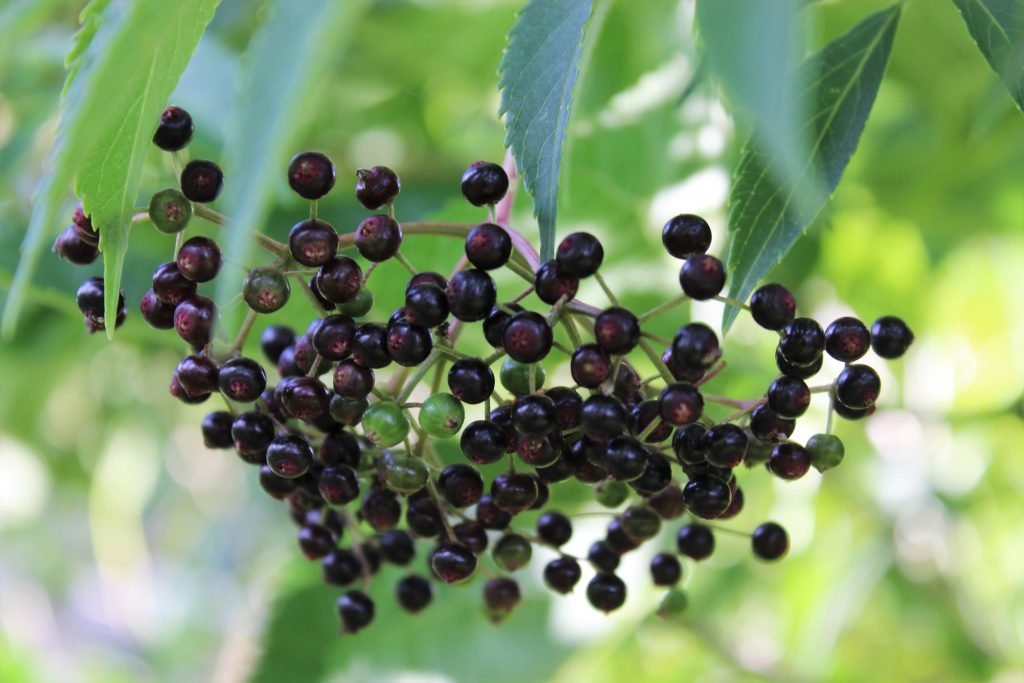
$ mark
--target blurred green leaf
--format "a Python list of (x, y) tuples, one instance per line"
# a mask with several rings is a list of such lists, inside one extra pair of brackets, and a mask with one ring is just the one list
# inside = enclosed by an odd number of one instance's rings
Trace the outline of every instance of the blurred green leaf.
[[(872, 15), (807, 59), (800, 69), (805, 73), (799, 80), (808, 84), (810, 108), (805, 126), (811, 130), (814, 143), (798, 177), (782, 184), (774, 171), (776, 162), (747, 141), (735, 172), (730, 202), (729, 221), (732, 237), (728, 259), (732, 279), (729, 293), (732, 298), (745, 300), (759, 281), (787, 253), (834, 191), (856, 147), (878, 90), (887, 63), (900, 13), (900, 6), (896, 5)], [(726, 306), (722, 327), (727, 331), (739, 310), (733, 306)]]
[[(72, 50), (60, 139), (54, 153), (53, 172), (45, 179), (23, 248), (23, 255), (5, 313), (4, 329), (10, 333), (46, 233), (57, 225), (56, 214), (70, 178), (74, 176), (76, 190), (100, 235), (100, 247), (103, 254), (106, 299), (105, 319), (115, 319), (122, 271), (133, 209), (141, 180), (142, 166), (163, 107), (220, 0), (182, 0), (170, 3), (159, 0), (139, 0), (125, 7), (123, 16), (108, 34), (100, 31), (109, 11), (122, 8), (104, 1), (89, 6), (83, 13), (83, 28)], [(90, 61), (89, 55), (98, 45), (103, 51)], [(108, 338), (113, 336), (113, 325), (107, 325)]]
[(500, 67), (501, 111), (506, 117), (506, 145), (511, 147), (526, 188), (533, 198), (534, 212), (539, 222), (541, 259), (546, 261), (553, 257), (557, 208), (558, 183), (563, 144), (574, 87), (578, 76), (585, 26), (591, 15), (592, 0), (531, 0), (520, 13), (509, 35), (508, 46)]
[[(228, 179), (224, 195), (225, 212), (234, 219), (226, 241), (226, 259), (247, 264), (251, 248), (250, 235), (261, 228), (273, 201), (275, 186), (281, 185), (286, 175), (286, 165), (306, 118), (311, 112), (322, 83), (327, 78), (332, 56), (337, 56), (355, 32), (367, 4), (365, 0), (342, 2), (315, 0), (300, 3), (289, 0), (277, 0), (274, 4), (243, 58), (240, 77), (242, 90), (235, 108), (236, 118), (228, 129), (228, 142), (225, 166)], [(240, 290), (241, 283), (238, 279), (222, 278), (218, 281), (217, 300), (223, 303)]]
[(1020, 109), (1024, 112), (1024, 0), (954, 0), (961, 13), (969, 31), (986, 59), (999, 76)]

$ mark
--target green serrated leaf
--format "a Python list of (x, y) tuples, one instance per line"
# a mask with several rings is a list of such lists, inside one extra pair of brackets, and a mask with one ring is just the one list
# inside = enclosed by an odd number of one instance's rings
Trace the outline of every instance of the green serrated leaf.
[(970, 33), (986, 59), (1008, 90), (1019, 108), (1024, 112), (1024, 0), (954, 0), (961, 13)]
[[(731, 276), (730, 297), (744, 301), (762, 277), (786, 254), (824, 205), (836, 187), (856, 147), (878, 90), (891, 49), (901, 7), (896, 5), (872, 15), (804, 62), (799, 80), (807, 84), (808, 111), (805, 125), (810, 131), (811, 144), (798, 176), (781, 183), (779, 173), (773, 172), (775, 161), (747, 141), (735, 172), (730, 200), (729, 221), (732, 237), (728, 258)], [(727, 305), (723, 319), (723, 329), (728, 330), (739, 310)]]
[[(314, 575), (315, 582), (293, 586), (287, 589), (274, 601), (263, 639), (264, 647), (249, 683), (278, 683), (282, 681), (300, 681), (313, 683), (322, 680), (327, 672), (330, 651), (339, 646), (339, 620), (333, 604), (337, 597), (337, 592), (324, 584)], [(308, 563), (304, 569), (310, 570)]]
[(592, 12), (592, 0), (530, 0), (520, 13), (509, 35), (508, 46), (500, 66), (501, 114), (505, 114), (506, 146), (511, 147), (526, 188), (533, 198), (534, 211), (540, 226), (541, 258), (546, 261), (553, 257), (557, 208), (559, 173), (563, 146), (574, 86), (577, 80), (585, 27)]
[[(53, 153), (53, 170), (44, 180), (23, 247), (15, 283), (4, 312), (4, 332), (10, 334), (23, 299), (23, 294), (46, 235), (57, 227), (56, 214), (72, 177), (86, 212), (100, 232), (100, 247), (104, 256), (105, 319), (115, 320), (122, 270), (134, 204), (141, 179), (142, 165), (161, 111), (211, 18), (220, 0), (138, 0), (123, 4), (100, 0), (83, 9), (83, 25), (72, 50), (58, 142)], [(107, 325), (108, 338), (113, 335), (113, 325)]]
[[(242, 90), (236, 102), (237, 118), (229, 128), (225, 171), (228, 178), (224, 194), (225, 212), (234, 219), (225, 246), (226, 259), (242, 263), (249, 262), (251, 232), (262, 227), (274, 196), (273, 189), (285, 183), (288, 158), (296, 152), (295, 145), (320, 84), (327, 79), (332, 58), (339, 54), (355, 32), (368, 3), (364, 0), (341, 2), (330, 0), (310, 0), (301, 3), (290, 0), (278, 0), (272, 4), (266, 20), (250, 44), (241, 71)], [(241, 287), (237, 280), (221, 278), (217, 290), (217, 301), (229, 300)]]

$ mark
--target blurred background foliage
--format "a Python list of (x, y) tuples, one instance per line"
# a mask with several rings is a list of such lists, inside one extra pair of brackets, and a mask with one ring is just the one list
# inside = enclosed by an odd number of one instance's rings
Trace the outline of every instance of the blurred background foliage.
[[(1024, 190), (1024, 119), (978, 52), (951, 1), (917, 0), (906, 5), (888, 71), (857, 152), (828, 210), (770, 277), (794, 288), (803, 311), (825, 321), (850, 311), (869, 321), (888, 312), (906, 316), (918, 338), (905, 360), (883, 365), (882, 410), (864, 423), (840, 423), (847, 461), (834, 472), (785, 484), (760, 472), (741, 473), (748, 509), (728, 526), (747, 530), (769, 518), (789, 528), (793, 546), (787, 560), (767, 567), (752, 560), (745, 540), (722, 535), (713, 560), (685, 566), (689, 611), (671, 623), (653, 615), (659, 597), (645, 575), (650, 549), (627, 557), (623, 571), (632, 592), (625, 608), (607, 619), (587, 608), (583, 594), (551, 598), (540, 583), (541, 556), (524, 573), (526, 601), (504, 625), (492, 628), (481, 614), (478, 585), (441, 588), (432, 608), (413, 619), (399, 612), (390, 597), (397, 572), (385, 571), (374, 583), (378, 622), (356, 638), (338, 638), (333, 590), (320, 585), (318, 568), (297, 558), (292, 524), (234, 457), (204, 449), (198, 427), (206, 406), (184, 406), (167, 396), (166, 385), (183, 349), (175, 336), (148, 329), (134, 307), (172, 243), (149, 227), (133, 231), (124, 284), (131, 316), (114, 341), (84, 334), (72, 293), (100, 267), (74, 268), (45, 255), (17, 333), (0, 351), (0, 681), (391, 681), (409, 683), (536, 681), (1024, 681), (1024, 470), (1020, 467), (1024, 373)], [(707, 79), (701, 79), (691, 0), (608, 3), (577, 94), (563, 174), (559, 232), (588, 228), (606, 242), (606, 276), (628, 305), (642, 311), (676, 292), (676, 265), (659, 247), (660, 225), (676, 212), (702, 213), (715, 228), (714, 252), (723, 251), (729, 172), (743, 139)], [(386, 163), (402, 175), (399, 219), (480, 220), (458, 195), (458, 176), (471, 160), (503, 158), (496, 71), (518, 0), (380, 0), (371, 6), (308, 97), (296, 139), (335, 158), (340, 181), (320, 212), (342, 230), (352, 230), (362, 214), (348, 189), (355, 167)], [(9, 286), (46, 151), (52, 143), (66, 55), (83, 1), (8, 0), (0, 3), (0, 302)], [(266, 9), (263, 1), (224, 0), (171, 101), (190, 110), (198, 125), (191, 156), (221, 159), (234, 112), (239, 62)], [(760, 394), (774, 375), (773, 339), (742, 316), (725, 345), (730, 369), (714, 381), (714, 392), (745, 399)], [(886, 3), (881, 0), (818, 1), (800, 14), (814, 50)], [(448, 272), (462, 248), (458, 240), (411, 238), (408, 253), (419, 268)], [(305, 209), (288, 189), (282, 172), (265, 232), (281, 239)], [(690, 317), (719, 325), (722, 305), (710, 301), (657, 320), (665, 335)], [(405, 275), (388, 264), (379, 272), (378, 313), (392, 310)], [(173, 182), (169, 160), (154, 149), (147, 162), (143, 197)], [(816, 403), (795, 436), (802, 439), (824, 427), (825, 405)], [(299, 296), (276, 319), (304, 328), (310, 314)], [(519, 198), (512, 225), (536, 237), (527, 199)], [(578, 519), (577, 543), (601, 533), (602, 518)], [(581, 494), (559, 492), (561, 506), (582, 512), (595, 506)], [(672, 528), (650, 546), (672, 548)], [(601, 304), (601, 294), (589, 285), (580, 297)], [(248, 263), (227, 263), (227, 273), (241, 277)], [(513, 280), (498, 279), (504, 297), (516, 293)]]

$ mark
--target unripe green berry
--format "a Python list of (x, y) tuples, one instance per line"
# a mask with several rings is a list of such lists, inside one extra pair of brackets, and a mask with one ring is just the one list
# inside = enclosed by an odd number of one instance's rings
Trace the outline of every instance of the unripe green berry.
[(625, 482), (613, 480), (607, 480), (599, 483), (595, 488), (595, 496), (598, 503), (605, 507), (612, 508), (619, 506), (628, 498), (630, 489)]
[(667, 592), (661, 602), (657, 611), (658, 616), (668, 619), (672, 619), (678, 617), (687, 609), (689, 601), (686, 593), (679, 589), (673, 588)]
[(543, 366), (538, 363), (531, 364), (521, 363), (510, 358), (506, 358), (500, 369), (500, 383), (510, 392), (518, 396), (530, 394), (530, 378), (532, 372), (534, 379), (534, 390), (538, 389), (543, 386), (546, 376)]
[(378, 461), (378, 470), (386, 486), (390, 489), (400, 494), (410, 494), (420, 490), (426, 484), (429, 474), (424, 462), (420, 459), (403, 452), (385, 451)]
[(517, 534), (505, 534), (496, 544), (492, 552), (495, 562), (500, 568), (506, 571), (514, 571), (528, 564), (532, 556), (532, 546), (528, 540)]
[(400, 406), (390, 401), (381, 401), (368, 407), (362, 416), (362, 424), (366, 437), (374, 444), (381, 447), (388, 447), (393, 446), (403, 441), (409, 432), (410, 426)]
[(290, 294), (290, 285), (286, 276), (276, 269), (267, 267), (258, 267), (250, 270), (243, 283), (243, 298), (251, 309), (258, 313), (272, 313), (282, 308), (288, 301)]
[(645, 506), (633, 506), (626, 509), (622, 517), (622, 529), (629, 537), (636, 541), (642, 541), (655, 537), (659, 531), (661, 524), (660, 518), (654, 510)]
[(811, 456), (811, 464), (820, 472), (836, 467), (843, 461), (845, 450), (843, 443), (837, 436), (830, 434), (816, 434), (808, 440), (806, 447)]
[(171, 188), (160, 191), (153, 195), (149, 207), (149, 216), (156, 228), (166, 234), (174, 234), (183, 231), (189, 222), (193, 212), (192, 203), (177, 189)]
[(448, 438), (454, 436), (461, 428), (465, 418), (465, 411), (462, 403), (449, 393), (439, 393), (431, 396), (424, 401), (419, 412), (419, 422), (424, 431), (431, 436), (438, 438)]
[(374, 301), (373, 294), (366, 287), (362, 287), (353, 298), (346, 302), (337, 304), (337, 308), (339, 312), (354, 318), (365, 316), (372, 308)]

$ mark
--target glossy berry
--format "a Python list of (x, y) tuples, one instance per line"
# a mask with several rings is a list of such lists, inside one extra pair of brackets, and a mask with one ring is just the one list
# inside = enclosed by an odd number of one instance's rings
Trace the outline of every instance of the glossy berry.
[(352, 433), (344, 430), (335, 430), (326, 434), (319, 450), (319, 461), (327, 467), (335, 467), (346, 466), (358, 469), (361, 458), (361, 450), (360, 443)]
[(292, 479), (299, 477), (306, 473), (313, 462), (313, 451), (306, 439), (296, 435), (285, 435), (274, 438), (267, 448), (267, 464), (275, 474), (282, 477)]
[(778, 414), (767, 405), (763, 404), (757, 407), (751, 414), (749, 426), (754, 436), (766, 443), (781, 443), (791, 436), (795, 427), (795, 420), (783, 417)]
[(397, 601), (403, 610), (412, 614), (418, 613), (427, 607), (433, 599), (431, 583), (426, 579), (418, 575), (409, 575), (401, 579), (396, 585), (395, 592)]
[(886, 316), (874, 321), (871, 330), (871, 346), (875, 353), (882, 358), (893, 359), (901, 357), (913, 342), (914, 336), (911, 330), (902, 319), (892, 316)]
[(602, 442), (607, 441), (623, 433), (627, 425), (628, 415), (621, 401), (613, 397), (595, 393), (583, 402), (580, 415), (580, 423), (584, 433), (592, 440)]
[(624, 604), (626, 597), (626, 586), (622, 579), (612, 573), (600, 572), (591, 579), (587, 586), (587, 599), (594, 608), (606, 613), (616, 610)]
[(232, 414), (225, 411), (217, 411), (207, 414), (204, 418), (201, 427), (204, 443), (207, 448), (214, 449), (223, 449), (232, 447), (231, 427), (234, 420)]
[(561, 266), (555, 261), (547, 261), (537, 270), (534, 277), (534, 290), (540, 300), (552, 306), (563, 298), (570, 300), (576, 296), (579, 284), (579, 279), (562, 271)]
[(627, 436), (617, 436), (607, 443), (601, 465), (611, 479), (626, 482), (636, 479), (643, 474), (647, 461), (647, 453), (645, 448), (634, 438)]
[(796, 443), (778, 443), (773, 449), (767, 465), (771, 472), (782, 479), (791, 480), (799, 479), (805, 475), (811, 466), (811, 456), (807, 449)]
[(394, 256), (398, 251), (401, 245), (403, 236), (400, 225), (391, 217), (382, 214), (378, 214), (366, 218), (360, 223), (355, 232), (355, 246), (363, 257), (372, 262), (382, 262)]
[(693, 423), (675, 431), (672, 441), (672, 448), (679, 462), (683, 464), (697, 464), (705, 461), (708, 445), (706, 436), (707, 430), (703, 424)]
[(331, 315), (322, 320), (313, 335), (312, 340), (313, 348), (324, 358), (335, 361), (342, 360), (350, 356), (353, 342), (357, 332), (357, 327), (355, 323), (348, 315)]
[(324, 196), (333, 188), (335, 181), (335, 168), (333, 162), (323, 153), (308, 151), (297, 154), (290, 160), (287, 173), (289, 185), (297, 194), (306, 199), (315, 200)]
[(662, 231), (662, 243), (668, 253), (675, 258), (686, 259), (695, 255), (704, 254), (710, 246), (712, 239), (712, 232), (706, 221), (701, 217), (691, 214), (682, 214), (669, 219), (664, 225)]
[(415, 548), (413, 539), (407, 532), (400, 530), (390, 530), (378, 536), (379, 545), (383, 559), (390, 563), (400, 566), (408, 565), (415, 555)]
[(507, 528), (511, 522), (511, 515), (497, 506), (493, 499), (490, 495), (484, 495), (476, 505), (475, 519), (483, 528), (493, 530), (503, 530)]
[(752, 533), (751, 546), (754, 554), (759, 560), (772, 561), (780, 559), (787, 553), (789, 545), (788, 535), (784, 528), (773, 522), (765, 522), (757, 527)]
[(490, 491), (491, 498), (497, 507), (512, 515), (517, 514), (530, 507), (534, 504), (539, 494), (538, 483), (535, 478), (527, 474), (519, 472), (506, 472), (496, 476), (492, 483)]
[(645, 432), (644, 443), (658, 443), (667, 439), (672, 433), (672, 426), (666, 423), (660, 419), (658, 402), (654, 400), (646, 400), (635, 405), (630, 413), (630, 432), (639, 438)]
[(240, 402), (251, 402), (260, 397), (266, 387), (266, 375), (260, 364), (250, 358), (240, 357), (228, 360), (221, 366), (218, 378), (218, 382), (221, 392), (229, 399)]
[(731, 501), (731, 492), (728, 486), (720, 480), (712, 476), (702, 475), (690, 480), (684, 487), (684, 495), (687, 508), (692, 514), (703, 519), (713, 519), (719, 516), (728, 508)]
[[(361, 291), (363, 274), (357, 262), (346, 256), (336, 256), (326, 261), (320, 268), (315, 277), (316, 287), (325, 299), (331, 302), (342, 304), (355, 300)], [(350, 315), (358, 315), (348, 311), (343, 311)]]
[(508, 323), (503, 334), (503, 345), (510, 358), (522, 363), (535, 363), (546, 357), (553, 345), (553, 331), (544, 316), (531, 311), (525, 311), (516, 314)]
[(785, 418), (797, 418), (805, 413), (810, 403), (811, 397), (810, 389), (802, 379), (782, 375), (774, 380), (769, 387), (767, 394), (768, 406), (777, 414)]
[(353, 551), (346, 549), (335, 549), (322, 560), (322, 575), (325, 583), (336, 586), (348, 586), (362, 576), (364, 565), (360, 558)]
[(360, 491), (358, 480), (355, 470), (347, 466), (339, 467), (325, 467), (321, 472), (317, 481), (318, 491), (326, 502), (335, 505), (345, 505), (358, 498)]
[(512, 243), (511, 238), (506, 230), (500, 226), (492, 223), (483, 223), (470, 230), (465, 241), (465, 254), (468, 260), (473, 266), (482, 270), (492, 270), (507, 264), (512, 252)]
[(215, 305), (210, 299), (197, 295), (183, 301), (177, 305), (174, 315), (174, 326), (179, 336), (185, 341), (193, 346), (204, 346), (212, 340), (213, 327), (217, 313)]
[(689, 257), (684, 263), (680, 271), (679, 280), (683, 293), (695, 300), (705, 300), (710, 299), (718, 295), (724, 287), (726, 276), (725, 268), (722, 262), (715, 257), (707, 254), (697, 254)]
[(168, 106), (163, 110), (158, 127), (153, 136), (153, 142), (160, 148), (166, 151), (178, 151), (187, 146), (192, 137), (194, 130), (192, 118), (186, 110), (176, 106)]
[(443, 542), (434, 548), (429, 559), (431, 569), (437, 578), (446, 583), (460, 583), (469, 579), (475, 571), (477, 564), (477, 559), (474, 553), (467, 547), (461, 543)]
[(392, 529), (396, 526), (401, 516), (401, 507), (394, 493), (384, 488), (374, 488), (364, 496), (359, 511), (360, 518), (367, 522), (375, 531), (382, 532)]
[(283, 307), (289, 299), (291, 290), (288, 278), (275, 268), (265, 267), (258, 267), (250, 270), (243, 282), (242, 294), (246, 303), (254, 312), (267, 314), (275, 312)]
[(467, 269), (459, 272), (450, 281), (446, 292), (449, 309), (453, 316), (465, 322), (476, 322), (484, 319), (494, 306), (496, 299), (496, 287), (494, 281), (486, 272), (476, 269)]
[(532, 545), (527, 539), (518, 534), (506, 533), (496, 542), (492, 552), (493, 558), (500, 569), (510, 572), (515, 571), (527, 565), (532, 557)]
[(815, 434), (807, 441), (806, 449), (810, 455), (812, 465), (820, 472), (836, 467), (842, 462), (845, 452), (844, 444), (838, 437), (832, 434)]
[(214, 201), (222, 189), (224, 178), (222, 171), (214, 162), (203, 160), (193, 160), (186, 165), (181, 174), (180, 183), (182, 193), (190, 200), (197, 203), (206, 203)]
[(375, 612), (375, 607), (371, 598), (361, 591), (357, 590), (350, 590), (342, 595), (338, 600), (337, 605), (342, 624), (343, 632), (353, 634), (368, 626), (373, 620)]
[(560, 242), (556, 251), (555, 259), (560, 273), (580, 279), (588, 277), (595, 274), (603, 262), (604, 250), (599, 240), (590, 233), (582, 232), (576, 232), (568, 235)]
[(140, 301), (139, 308), (141, 314), (143, 318), (148, 324), (156, 329), (171, 329), (175, 326), (173, 318), (175, 306), (169, 305), (159, 300), (154, 291), (150, 288)]
[(560, 594), (570, 593), (583, 575), (580, 566), (576, 559), (569, 557), (560, 557), (548, 562), (543, 571), (544, 582), (550, 589)]
[(358, 364), (368, 368), (379, 369), (388, 366), (392, 359), (388, 350), (388, 338), (387, 329), (382, 325), (375, 323), (364, 323), (357, 328), (352, 340), (352, 359)]
[(450, 438), (459, 432), (465, 419), (465, 411), (463, 405), (453, 395), (446, 393), (436, 393), (425, 399), (419, 411), (418, 418), (421, 427), (430, 436), (440, 439)]
[(196, 294), (198, 285), (184, 277), (180, 271), (176, 262), (168, 262), (157, 267), (152, 278), (152, 288), (157, 298), (162, 302), (171, 306), (175, 306)]
[(612, 307), (601, 312), (596, 318), (594, 324), (594, 336), (597, 344), (609, 354), (626, 354), (636, 347), (640, 339), (640, 325), (636, 316), (626, 309), (619, 307)]
[(613, 572), (618, 566), (620, 562), (620, 556), (610, 546), (608, 542), (603, 540), (592, 543), (588, 550), (587, 559), (596, 570), (600, 572)]
[(58, 237), (53, 246), (53, 250), (61, 259), (77, 265), (86, 265), (94, 262), (99, 255), (99, 251), (96, 245), (81, 238), (75, 227), (71, 224)]
[(186, 228), (193, 213), (193, 208), (191, 203), (178, 189), (170, 188), (158, 192), (153, 195), (149, 205), (148, 214), (155, 227), (160, 231), (166, 234), (174, 234), (180, 232)]
[(647, 504), (660, 516), (662, 520), (672, 520), (681, 516), (685, 511), (685, 503), (682, 489), (677, 484), (672, 483), (663, 490), (647, 499)]
[(336, 548), (336, 542), (330, 530), (319, 524), (305, 524), (300, 527), (298, 534), (298, 542), (301, 550), (307, 559), (313, 560), (325, 557)]
[[(316, 219), (306, 219), (293, 226), (289, 233), (288, 241), (290, 254), (294, 260), (303, 265), (314, 267), (323, 266), (334, 258), (338, 247), (338, 236), (334, 229), (329, 223)], [(329, 300), (333, 300), (322, 288), (321, 291)]]
[(306, 421), (312, 422), (317, 420), (329, 412), (329, 397), (327, 389), (317, 378), (305, 376), (283, 378), (275, 390), (275, 396), (284, 412), (293, 417)]
[(748, 439), (744, 431), (736, 425), (726, 423), (714, 426), (706, 432), (706, 460), (711, 464), (719, 467), (734, 468), (742, 462), (746, 454)]
[(652, 578), (654, 584), (658, 586), (671, 586), (678, 583), (682, 575), (682, 567), (679, 561), (675, 556), (668, 553), (658, 553), (652, 559), (650, 565), (650, 571)]
[(449, 313), (447, 297), (445, 290), (433, 284), (423, 283), (407, 288), (405, 296), (405, 316), (410, 322), (430, 328), (435, 327), (445, 321)]
[(518, 582), (506, 576), (487, 580), (484, 586), (483, 593), (484, 604), (488, 617), (495, 622), (499, 621), (507, 616), (521, 600), (521, 593)]
[(815, 359), (808, 364), (802, 365), (791, 363), (783, 354), (780, 347), (776, 347), (775, 358), (777, 367), (782, 374), (789, 377), (805, 380), (817, 374), (820, 370), (823, 364), (823, 354), (817, 355)]
[(506, 454), (506, 435), (502, 428), (488, 420), (479, 420), (469, 423), (460, 438), (460, 447), (464, 455), (470, 460), (478, 464), (488, 464), (496, 462)]
[(457, 508), (463, 508), (477, 503), (483, 495), (484, 487), (484, 480), (476, 468), (463, 464), (455, 464), (445, 467), (438, 478), (438, 489), (444, 499), (453, 506)]
[(355, 174), (357, 179), (355, 190), (357, 200), (366, 208), (370, 210), (376, 210), (382, 206), (392, 204), (400, 192), (400, 181), (396, 173), (388, 167), (382, 166), (375, 166), (368, 169), (358, 169)]
[(398, 364), (407, 367), (414, 367), (419, 365), (427, 359), (433, 347), (433, 340), (427, 328), (403, 320), (389, 325), (386, 330), (387, 334), (386, 341), (388, 356)]
[(666, 386), (661, 392), (658, 399), (660, 418), (669, 425), (680, 426), (692, 423), (698, 420), (702, 413), (704, 404), (703, 398), (698, 389), (689, 383), (680, 382)]
[(464, 173), (461, 180), (461, 190), (466, 199), (475, 206), (480, 206), (497, 203), (507, 192), (509, 185), (509, 179), (507, 174), (501, 166), (491, 162), (479, 161), (472, 164)]
[(860, 364), (846, 366), (836, 380), (835, 398), (846, 407), (854, 409), (865, 409), (871, 406), (876, 402), (880, 392), (880, 379), (876, 371), (869, 366)]
[(222, 259), (220, 248), (213, 240), (202, 236), (189, 238), (181, 247), (176, 258), (179, 271), (185, 278), (195, 282), (206, 282), (213, 279), (220, 270)]
[(402, 442), (408, 434), (410, 426), (400, 406), (389, 401), (381, 401), (371, 405), (364, 413), (362, 419), (363, 430), (369, 440), (377, 446), (390, 447)]
[(668, 459), (656, 452), (648, 450), (644, 470), (639, 477), (628, 482), (630, 487), (643, 497), (653, 496), (665, 490), (671, 485), (673, 473)]
[(190, 396), (197, 396), (203, 394), (209, 394), (218, 389), (218, 367), (211, 359), (205, 356), (191, 355), (184, 358), (178, 365), (175, 372), (175, 376), (183, 389)]
[(523, 435), (535, 435), (542, 436), (552, 431), (556, 425), (555, 404), (550, 398), (542, 394), (535, 394), (521, 397), (513, 404), (512, 414), (513, 424), (517, 432)]
[(299, 484), (296, 480), (282, 478), (273, 473), (269, 466), (264, 464), (259, 467), (258, 481), (262, 490), (274, 499), (281, 500), (285, 499), (294, 492)]
[(495, 380), (492, 370), (480, 359), (460, 359), (453, 364), (449, 371), (447, 378), (450, 391), (457, 399), (465, 403), (474, 404), (482, 403), (494, 392)]
[(544, 385), (546, 375), (543, 365), (538, 363), (531, 364), (527, 363), (521, 363), (510, 358), (506, 358), (503, 362), (499, 374), (501, 385), (517, 396), (523, 396), (539, 389)]
[(265, 454), (275, 435), (273, 421), (266, 415), (256, 411), (250, 411), (239, 414), (232, 423), (231, 432), (232, 438), (236, 452), (247, 462), (258, 464), (265, 463)]
[(749, 301), (752, 316), (757, 324), (764, 328), (772, 330), (781, 330), (791, 323), (795, 319), (796, 305), (796, 300), (790, 291), (781, 285), (773, 283), (769, 283), (755, 290)]
[(799, 365), (806, 365), (812, 363), (823, 353), (825, 346), (825, 333), (817, 322), (809, 318), (797, 318), (784, 328), (779, 344), (779, 348), (783, 356), (791, 363)]
[(848, 363), (855, 361), (867, 353), (870, 347), (871, 337), (867, 328), (859, 319), (852, 317), (842, 317), (832, 322), (825, 330), (825, 349), (828, 354), (837, 360)]
[(556, 419), (559, 429), (565, 430), (578, 426), (581, 419), (582, 399), (576, 391), (566, 387), (554, 387), (545, 393), (554, 402), (556, 410)]
[(99, 233), (92, 224), (91, 219), (85, 215), (83, 207), (80, 203), (74, 211), (72, 215), (72, 224), (80, 238), (84, 241), (94, 245), (98, 245), (99, 239)]
[(711, 367), (721, 356), (720, 344), (717, 336), (711, 328), (702, 323), (689, 323), (678, 330), (674, 338), (671, 349), (673, 363), (677, 364), (684, 368), (702, 371)]
[(691, 523), (680, 528), (676, 538), (677, 548), (679, 553), (695, 560), (702, 560), (710, 557), (714, 550), (715, 542), (712, 530), (707, 526), (697, 523)]
[(351, 360), (345, 360), (335, 368), (333, 378), (333, 388), (336, 393), (348, 399), (361, 399), (369, 395), (374, 387), (375, 381), (373, 370), (357, 364)]
[(537, 519), (537, 535), (544, 543), (558, 548), (568, 542), (572, 535), (572, 524), (568, 517), (558, 512), (551, 511), (543, 514)]

